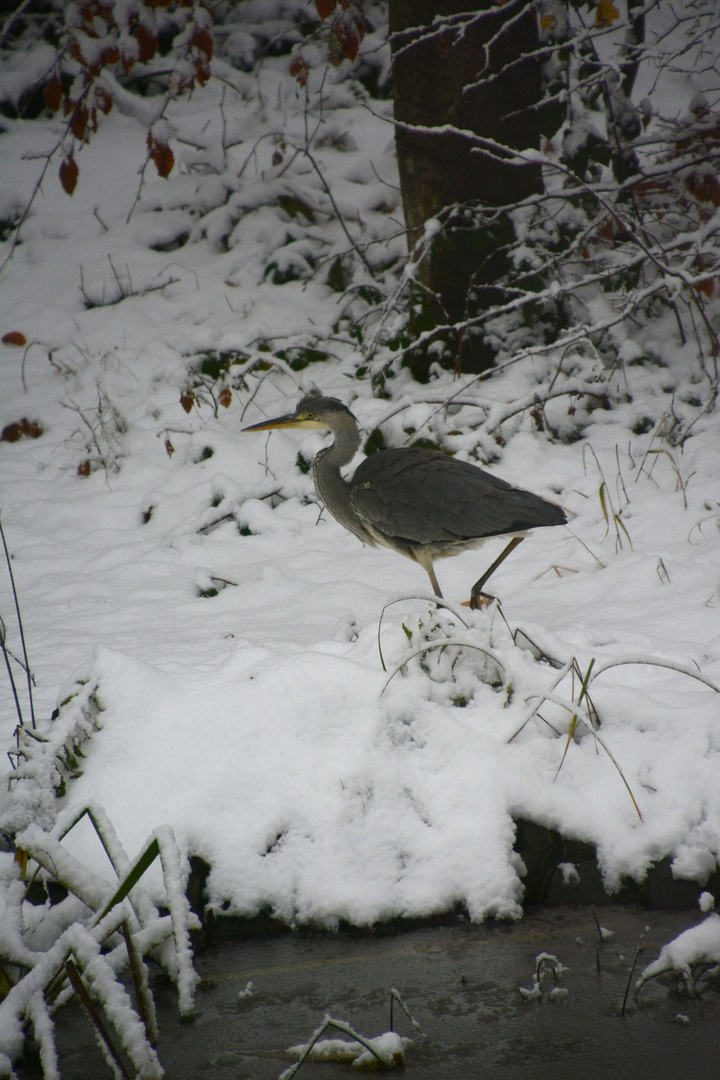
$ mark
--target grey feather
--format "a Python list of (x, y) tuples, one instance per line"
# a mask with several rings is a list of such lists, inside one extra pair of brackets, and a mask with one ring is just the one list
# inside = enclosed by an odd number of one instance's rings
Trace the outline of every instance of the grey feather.
[(517, 488), (477, 467), (435, 451), (408, 448), (385, 451), (366, 459), (358, 466), (350, 485), (352, 505), (363, 522), (388, 535), (423, 544), (446, 542), (452, 543), (522, 531), (532, 528), (562, 524), (567, 520), (562, 508), (531, 493)]

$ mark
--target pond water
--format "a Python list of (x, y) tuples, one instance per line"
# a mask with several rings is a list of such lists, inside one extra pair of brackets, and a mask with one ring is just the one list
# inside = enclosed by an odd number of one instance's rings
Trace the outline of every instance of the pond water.
[[(214, 941), (196, 950), (196, 966), (203, 980), (197, 994), (197, 1017), (192, 1023), (180, 1024), (174, 987), (161, 976), (153, 976), (160, 1028), (159, 1054), (169, 1080), (274, 1080), (292, 1063), (286, 1048), (307, 1041), (328, 1012), (370, 1038), (388, 1030), (390, 991), (394, 986), (425, 1034), (419, 1036), (397, 1003), (394, 1008), (395, 1030), (414, 1039), (406, 1055), (407, 1080), (608, 1080), (716, 1080), (720, 1073), (720, 994), (712, 991), (695, 1000), (656, 980), (647, 984), (636, 1000), (631, 992), (621, 1015), (631, 967), (643, 934), (644, 942), (632, 983), (665, 943), (703, 918), (700, 912), (667, 912), (609, 905), (596, 911), (585, 906), (536, 909), (514, 924), (428, 926), (398, 933), (282, 934), (230, 937), (227, 927), (218, 926)], [(58, 1043), (62, 1080), (104, 1080), (112, 1074), (98, 1051), (92, 1031), (80, 1009), (69, 1005), (58, 1020)], [(297, 1074), (304, 1080), (358, 1075), (346, 1064), (305, 1062)], [(557, 972), (551, 960), (542, 963), (539, 998), (521, 994), (532, 989), (538, 954), (549, 953), (567, 970)], [(19, 1080), (34, 1080), (42, 1074), (38, 1062), (30, 1058), (16, 1067)]]

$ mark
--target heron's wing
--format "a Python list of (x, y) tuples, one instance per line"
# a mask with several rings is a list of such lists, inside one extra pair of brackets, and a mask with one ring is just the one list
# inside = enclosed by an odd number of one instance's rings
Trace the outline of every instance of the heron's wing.
[(519, 531), (535, 527), (562, 524), (567, 518), (560, 507), (529, 492), (516, 488), (481, 469), (438, 452), (411, 448), (383, 451), (364, 460), (357, 469), (351, 483), (352, 503), (359, 517), (386, 535), (421, 544), (445, 541), (450, 542)]

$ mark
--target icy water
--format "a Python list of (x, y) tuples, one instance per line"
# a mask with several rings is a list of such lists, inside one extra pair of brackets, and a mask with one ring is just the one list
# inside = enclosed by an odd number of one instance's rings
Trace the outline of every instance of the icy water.
[[(535, 911), (512, 925), (458, 925), (417, 929), (395, 934), (279, 935), (219, 940), (196, 952), (196, 966), (203, 980), (197, 995), (197, 1018), (190, 1024), (179, 1023), (174, 987), (158, 980), (154, 986), (160, 1023), (159, 1055), (169, 1080), (275, 1080), (291, 1063), (286, 1048), (307, 1040), (327, 1013), (346, 1021), (365, 1036), (375, 1036), (389, 1029), (389, 991), (395, 986), (425, 1034), (419, 1037), (396, 1004), (394, 1029), (414, 1039), (407, 1053), (405, 1075), (410, 1080), (666, 1080), (716, 1080), (720, 1075), (720, 994), (708, 992), (704, 1000), (694, 1000), (657, 981), (649, 983), (635, 1000), (631, 992), (623, 1017), (622, 1007), (630, 970), (643, 932), (646, 940), (632, 982), (666, 942), (703, 918), (700, 912), (666, 912), (608, 905), (596, 911), (601, 926), (612, 933), (601, 941), (591, 908), (558, 908)], [(62, 1080), (103, 1080), (111, 1075), (96, 1046), (91, 1030), (81, 1011), (68, 1006), (59, 1022), (59, 1049)], [(519, 988), (532, 989), (537, 955), (551, 953), (568, 969), (555, 980), (546, 962), (540, 1000), (525, 1000)], [(325, 1080), (357, 1074), (347, 1064), (306, 1062), (297, 1074), (304, 1080)], [(33, 1080), (41, 1075), (38, 1063), (28, 1060), (17, 1067), (18, 1080)]]

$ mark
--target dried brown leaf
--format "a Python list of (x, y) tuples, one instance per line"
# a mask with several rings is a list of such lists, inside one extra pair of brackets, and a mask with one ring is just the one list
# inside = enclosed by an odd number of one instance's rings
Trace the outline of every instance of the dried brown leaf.
[(55, 74), (46, 85), (44, 89), (44, 99), (47, 107), (53, 112), (57, 112), (60, 107), (62, 99), (62, 84), (60, 78)]
[(75, 189), (77, 183), (79, 170), (72, 154), (69, 158), (63, 160), (59, 169), (59, 176), (61, 184), (65, 192), (71, 196)]

